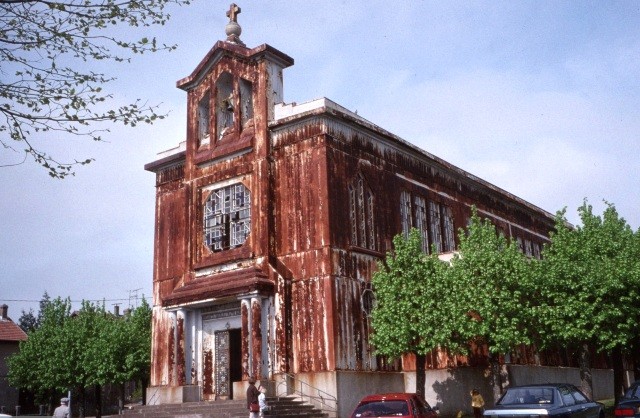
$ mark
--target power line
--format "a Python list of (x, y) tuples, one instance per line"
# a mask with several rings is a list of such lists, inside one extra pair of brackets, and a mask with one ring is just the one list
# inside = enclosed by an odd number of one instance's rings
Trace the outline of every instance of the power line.
[[(80, 303), (84, 301), (89, 302), (120, 302), (129, 301), (129, 298), (108, 299), (104, 299), (90, 299), (74, 300), (70, 300), (70, 302), (75, 303)], [(39, 303), (42, 299), (35, 300), (21, 299), (0, 299), (0, 302), (20, 302)], [(54, 297), (49, 300), (55, 299)], [(66, 300), (65, 298), (61, 300)]]

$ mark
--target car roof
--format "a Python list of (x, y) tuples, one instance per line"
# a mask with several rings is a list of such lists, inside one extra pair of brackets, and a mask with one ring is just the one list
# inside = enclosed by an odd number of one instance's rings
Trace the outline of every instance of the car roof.
[(388, 393), (376, 394), (368, 395), (362, 398), (360, 402), (368, 402), (386, 400), (408, 400), (416, 396), (414, 393), (403, 393), (397, 392), (399, 393)]
[(566, 383), (540, 383), (536, 384), (530, 384), (524, 385), (512, 386), (506, 389), (528, 388), (537, 387), (550, 387), (548, 388), (555, 387), (555, 388), (562, 387), (576, 387), (572, 384)]

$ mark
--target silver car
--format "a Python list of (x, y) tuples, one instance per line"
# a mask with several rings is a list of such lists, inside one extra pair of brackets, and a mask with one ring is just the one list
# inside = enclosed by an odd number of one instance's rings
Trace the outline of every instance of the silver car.
[(489, 418), (540, 418), (549, 416), (567, 418), (604, 418), (604, 404), (590, 400), (579, 390), (575, 386), (568, 384), (544, 384), (540, 385), (509, 387), (493, 408), (485, 410), (484, 417)]

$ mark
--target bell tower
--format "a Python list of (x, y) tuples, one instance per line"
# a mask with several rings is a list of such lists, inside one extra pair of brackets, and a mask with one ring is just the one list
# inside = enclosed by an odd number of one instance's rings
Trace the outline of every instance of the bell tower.
[(270, 263), (270, 243), (274, 228), (270, 217), (273, 191), (269, 158), (271, 153), (269, 123), (274, 117), (274, 106), (283, 101), (282, 71), (293, 64), (293, 58), (265, 44), (249, 49), (240, 39), (242, 30), (238, 22), (239, 6), (232, 4), (227, 12), (226, 39), (217, 42), (189, 75), (177, 82), (177, 87), (187, 92), (187, 131), (185, 143), (160, 155), (158, 160), (146, 165), (145, 169), (156, 173), (156, 205), (151, 387), (148, 393), (157, 395), (157, 403), (180, 402), (202, 398), (211, 400), (232, 398), (241, 393), (248, 378), (269, 378), (273, 367), (275, 324), (274, 302), (277, 278)]

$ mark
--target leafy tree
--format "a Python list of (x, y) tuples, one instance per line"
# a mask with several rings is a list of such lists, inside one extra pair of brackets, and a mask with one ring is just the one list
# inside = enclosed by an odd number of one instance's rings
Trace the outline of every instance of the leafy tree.
[(39, 400), (47, 400), (48, 404), (52, 402), (52, 397), (55, 393), (67, 391), (68, 387), (60, 382), (60, 376), (65, 374), (63, 359), (66, 355), (64, 337), (61, 331), (70, 317), (70, 301), (57, 298), (48, 303), (45, 307), (39, 327), (34, 330), (28, 332), (28, 339), (20, 343), (19, 352), (8, 358), (8, 377), (12, 386), (23, 388), (33, 391)]
[(164, 116), (157, 113), (158, 108), (139, 100), (129, 104), (119, 105), (115, 103), (113, 94), (103, 89), (116, 78), (96, 71), (94, 67), (109, 62), (129, 62), (133, 55), (172, 49), (176, 46), (160, 44), (153, 38), (143, 37), (137, 40), (123, 39), (120, 27), (146, 27), (165, 24), (169, 17), (165, 10), (168, 4), (189, 4), (189, 0), (8, 0), (0, 2), (0, 68), (3, 75), (0, 81), (0, 143), (5, 151), (11, 150), (20, 155), (14, 165), (23, 163), (28, 158), (45, 168), (53, 178), (63, 178), (73, 173), (74, 166), (88, 164), (92, 158), (63, 162), (48, 153), (45, 141), (67, 136), (88, 138), (101, 142), (105, 122), (114, 122), (132, 126), (142, 122), (151, 123)]
[(9, 379), (14, 386), (32, 390), (38, 394), (40, 400), (47, 396), (51, 403), (52, 395), (72, 389), (77, 393), (80, 416), (84, 416), (85, 393), (86, 389), (93, 387), (97, 396), (96, 409), (96, 416), (101, 416), (100, 387), (106, 384), (120, 384), (132, 380), (147, 382), (150, 364), (151, 324), (151, 309), (145, 301), (129, 315), (124, 317), (116, 317), (105, 310), (103, 306), (84, 301), (80, 309), (72, 314), (70, 310), (70, 301), (58, 298), (46, 304), (40, 325), (29, 333), (28, 340), (21, 343), (19, 352), (9, 358)]
[(143, 298), (140, 306), (135, 309), (127, 319), (126, 324), (127, 339), (130, 343), (125, 358), (125, 363), (129, 374), (127, 380), (132, 380), (139, 381), (143, 390), (143, 404), (146, 404), (146, 393), (144, 390), (148, 385), (150, 378), (151, 352), (151, 334), (152, 310), (146, 299)]
[(45, 291), (39, 303), (39, 310), (37, 316), (34, 314), (33, 309), (29, 309), (29, 313), (22, 310), (21, 316), (18, 322), (19, 326), (26, 332), (33, 331), (39, 327), (42, 320), (45, 309), (51, 301), (49, 296), (47, 292)]
[[(86, 360), (85, 367), (93, 371), (91, 383), (96, 385), (117, 384), (123, 389), (124, 382), (133, 381), (141, 381), (144, 388), (149, 379), (151, 343), (151, 309), (144, 298), (141, 305), (131, 312), (123, 317), (119, 317), (103, 312), (97, 318), (100, 332), (95, 335), (86, 345)], [(120, 390), (121, 404), (124, 400), (124, 392)], [(96, 411), (98, 415), (101, 411)]]
[(425, 387), (425, 372), (426, 354), (439, 347), (456, 348), (454, 336), (456, 327), (450, 314), (448, 294), (450, 290), (446, 283), (445, 264), (434, 255), (423, 254), (420, 232), (413, 228), (406, 239), (400, 234), (393, 239), (394, 251), (387, 254), (384, 264), (380, 263), (372, 278), (372, 282), (376, 297), (376, 301), (372, 314), (372, 326), (374, 330), (371, 340), (377, 353), (394, 358), (410, 353), (416, 356), (416, 393), (423, 398)]
[(519, 345), (532, 343), (529, 332), (531, 321), (531, 311), (534, 300), (525, 290), (531, 282), (530, 262), (520, 251), (517, 243), (508, 240), (496, 231), (495, 226), (488, 220), (481, 220), (474, 209), (467, 232), (459, 231), (459, 252), (452, 258), (450, 273), (453, 277), (450, 282), (455, 290), (457, 308), (454, 315), (460, 319), (459, 331), (464, 340), (479, 345), (486, 345), (489, 351), (489, 359), (491, 367), (491, 381), (496, 401), (502, 390), (501, 370), (499, 364), (499, 355), (509, 353)]
[(541, 291), (542, 301), (539, 317), (548, 332), (543, 341), (548, 345), (561, 344), (579, 348), (582, 388), (587, 394), (592, 395), (592, 386), (589, 357), (589, 346), (612, 354), (614, 370), (614, 393), (617, 399), (623, 391), (622, 366), (622, 353), (632, 347), (639, 334), (637, 325), (640, 318), (636, 303), (640, 298), (640, 273), (637, 237), (623, 218), (619, 217), (614, 205), (608, 203), (602, 217), (595, 215), (591, 206), (586, 201), (578, 210), (582, 224), (574, 229), (567, 225), (563, 210), (556, 216), (556, 230), (551, 237), (551, 242), (543, 251)]

